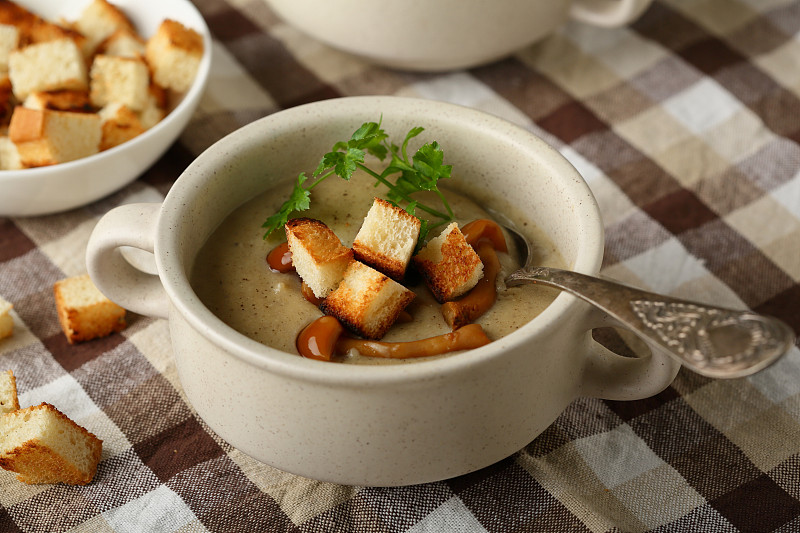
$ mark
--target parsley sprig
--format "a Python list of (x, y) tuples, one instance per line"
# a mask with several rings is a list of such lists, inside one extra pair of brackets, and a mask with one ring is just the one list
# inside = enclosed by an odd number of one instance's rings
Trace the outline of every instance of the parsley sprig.
[[(414, 216), (419, 209), (439, 220), (429, 227), (427, 220), (421, 218), (421, 231), (419, 242), (423, 241), (428, 230), (451, 221), (454, 217), (452, 210), (438, 187), (438, 180), (450, 177), (452, 166), (444, 164), (443, 150), (436, 141), (422, 145), (409, 159), (408, 146), (410, 141), (425, 130), (421, 126), (410, 129), (400, 146), (391, 143), (379, 122), (367, 122), (357, 129), (348, 140), (335, 143), (331, 151), (323, 155), (309, 182), (308, 178), (302, 171), (298, 176), (291, 194), (276, 213), (267, 218), (262, 227), (266, 229), (265, 238), (284, 225), (292, 214), (309, 209), (311, 190), (332, 174), (349, 181), (355, 171), (361, 169), (374, 178), (376, 182), (388, 188), (387, 199), (396, 205), (406, 204), (404, 209)], [(439, 197), (446, 213), (411, 198), (413, 194), (422, 191), (432, 191)], [(381, 173), (366, 166), (364, 157), (368, 153), (382, 161), (391, 156), (389, 163)]]

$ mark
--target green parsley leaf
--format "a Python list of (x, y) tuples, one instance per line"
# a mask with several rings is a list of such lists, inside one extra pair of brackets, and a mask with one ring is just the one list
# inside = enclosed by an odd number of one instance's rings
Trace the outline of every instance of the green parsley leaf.
[(359, 129), (354, 132), (347, 144), (348, 148), (354, 148), (366, 151), (383, 161), (387, 153), (387, 149), (383, 143), (389, 137), (381, 127), (379, 123), (371, 122), (363, 124)]
[(365, 154), (362, 150), (355, 148), (347, 148), (345, 152), (339, 151), (333, 151), (325, 154), (313, 174), (314, 178), (332, 169), (333, 173), (345, 180), (349, 180), (357, 168), (359, 163), (363, 163)]
[(424, 131), (424, 127), (415, 127), (410, 130), (407, 134), (402, 145), (401, 154), (404, 159), (407, 159), (407, 148), (410, 140), (420, 134)]
[(444, 178), (449, 178), (452, 170), (452, 165), (443, 165), (443, 160), (444, 154), (438, 143), (435, 141), (432, 143), (423, 145), (413, 157), (413, 166), (419, 173), (419, 185), (427, 190), (435, 190), (438, 180)]
[(401, 170), (401, 174), (395, 184), (396, 194), (408, 195), (418, 190), (433, 191), (438, 190), (438, 179), (450, 177), (452, 166), (443, 164), (443, 153), (437, 142), (422, 146), (413, 157), (413, 163), (410, 168), (406, 165), (395, 167)]
[(297, 181), (288, 200), (283, 203), (279, 211), (267, 218), (262, 227), (267, 229), (264, 238), (268, 237), (272, 232), (284, 226), (293, 212), (308, 210), (310, 206), (310, 191), (304, 188), (303, 183), (308, 179), (302, 171), (298, 177)]
[[(308, 209), (310, 204), (310, 192), (318, 184), (333, 174), (348, 181), (356, 170), (361, 169), (376, 179), (375, 186), (382, 185), (388, 189), (386, 197), (396, 204), (407, 203), (406, 210), (413, 214), (417, 208), (441, 220), (432, 227), (434, 227), (453, 220), (453, 213), (445, 198), (438, 189), (438, 180), (451, 176), (451, 166), (444, 164), (443, 151), (437, 142), (425, 144), (409, 159), (407, 151), (410, 141), (425, 131), (421, 126), (410, 129), (400, 146), (389, 142), (387, 133), (382, 129), (380, 122), (365, 122), (347, 140), (335, 143), (330, 152), (323, 155), (312, 176), (316, 179), (309, 186), (303, 186), (307, 176), (301, 173), (290, 197), (262, 226), (267, 229), (264, 239), (284, 224), (294, 212)], [(414, 200), (411, 195), (421, 191), (433, 191), (438, 195), (446, 209), (446, 213)], [(365, 157), (368, 153), (382, 161), (391, 154), (391, 159), (384, 171), (379, 173), (365, 166)], [(421, 233), (419, 242), (423, 242), (429, 228), (428, 220), (418, 217), (421, 221)], [(393, 175), (398, 175), (392, 182)]]

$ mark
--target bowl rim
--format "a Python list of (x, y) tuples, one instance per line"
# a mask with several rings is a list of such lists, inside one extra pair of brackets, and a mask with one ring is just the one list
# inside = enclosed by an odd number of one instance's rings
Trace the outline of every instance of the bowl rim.
[[(9, 186), (18, 181), (30, 181), (39, 178), (48, 177), (61, 172), (68, 172), (112, 158), (137, 144), (145, 143), (151, 138), (158, 135), (172, 123), (193, 110), (205, 90), (210, 74), (212, 59), (212, 39), (210, 30), (204, 18), (196, 6), (190, 0), (165, 0), (181, 5), (181, 9), (185, 9), (197, 18), (197, 25), (192, 25), (193, 29), (202, 35), (204, 44), (203, 55), (196, 74), (191, 86), (180, 98), (177, 104), (156, 124), (139, 135), (119, 145), (83, 158), (48, 166), (10, 170), (0, 170), (0, 186)], [(144, 169), (128, 182), (135, 180), (148, 169)], [(122, 187), (127, 183), (121, 183), (118, 188)]]
[(462, 123), (478, 122), (496, 129), (495, 133), (544, 152), (566, 174), (560, 183), (582, 199), (579, 218), (581, 222), (580, 243), (573, 268), (578, 272), (593, 274), (599, 270), (603, 254), (603, 225), (598, 205), (589, 186), (567, 159), (557, 151), (531, 132), (506, 120), (472, 108), (439, 101), (397, 96), (352, 96), (314, 102), (276, 112), (242, 127), (219, 140), (192, 162), (177, 180), (165, 198), (157, 224), (155, 242), (155, 260), (172, 307), (170, 314), (177, 312), (198, 333), (229, 354), (253, 366), (296, 380), (336, 386), (361, 388), (420, 380), (441, 379), (445, 376), (468, 371), (499, 357), (505, 352), (528, 342), (533, 335), (543, 334), (560, 327), (558, 318), (582, 302), (567, 293), (561, 293), (535, 318), (515, 331), (480, 348), (467, 351), (452, 357), (415, 361), (410, 364), (372, 365), (338, 365), (312, 360), (269, 347), (238, 332), (223, 322), (204, 305), (192, 289), (178, 254), (168, 250), (179, 250), (180, 242), (174, 228), (180, 226), (182, 207), (203, 189), (195, 179), (216, 176), (215, 169), (224, 169), (226, 157), (240, 149), (235, 146), (242, 141), (253, 143), (261, 130), (289, 127), (300, 114), (311, 113), (319, 117), (331, 113), (337, 116), (369, 106), (380, 110), (391, 107), (399, 113), (410, 107), (424, 107), (430, 116)]

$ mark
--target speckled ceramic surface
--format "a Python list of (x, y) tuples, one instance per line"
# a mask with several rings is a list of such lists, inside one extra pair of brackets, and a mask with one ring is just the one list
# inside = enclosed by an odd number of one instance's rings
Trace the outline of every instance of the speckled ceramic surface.
[(554, 31), (569, 18), (600, 26), (619, 26), (634, 20), (650, 4), (651, 0), (505, 0), (408, 0), (401, 2), (389, 0), (339, 0), (327, 2), (312, 0), (265, 0), (278, 15), (311, 37), (332, 46), (377, 63), (410, 70), (432, 71), (470, 67), (498, 59), (537, 41)]
[[(164, 119), (152, 128), (124, 144), (85, 158), (57, 165), (30, 169), (0, 171), (0, 216), (35, 216), (64, 211), (84, 205), (104, 197), (136, 179), (160, 157), (180, 135), (195, 110), (206, 87), (211, 65), (212, 45), (210, 33), (201, 15), (189, 0), (117, 0), (113, 3), (123, 9), (143, 37), (154, 34), (159, 24), (166, 18), (174, 19), (199, 32), (204, 38), (205, 52), (193, 85)], [(75, 20), (90, 0), (68, 0), (57, 2), (50, 0), (26, 0), (23, 5), (49, 20), (55, 20), (61, 17), (67, 20)]]
[[(404, 133), (412, 126), (425, 125), (426, 135), (441, 142), (466, 191), (476, 195), (485, 190), (527, 211), (557, 245), (573, 269), (591, 274), (599, 270), (603, 247), (602, 224), (590, 189), (569, 163), (535, 136), (509, 123), (477, 111), (438, 102), (388, 97), (356, 97), (319, 102), (276, 113), (234, 132), (201, 155), (176, 182), (163, 204), (135, 204), (118, 208), (102, 218), (89, 241), (87, 263), (93, 280), (109, 297), (135, 312), (168, 318), (179, 375), (189, 400), (208, 424), (234, 446), (261, 461), (290, 472), (317, 479), (355, 485), (402, 485), (448, 478), (492, 464), (530, 443), (578, 394), (620, 399), (645, 398), (668, 386), (678, 369), (671, 361), (654, 356), (634, 360), (613, 355), (592, 341), (588, 331), (601, 323), (586, 305), (563, 293), (539, 317), (503, 339), (454, 357), (399, 366), (354, 366), (323, 363), (267, 348), (224, 325), (201, 304), (186, 279), (197, 251), (214, 228), (231, 210), (275, 183), (316, 165), (317, 156), (363, 123), (381, 117), (389, 135)], [(128, 267), (117, 248), (124, 245), (154, 251), (159, 276), (148, 275)]]

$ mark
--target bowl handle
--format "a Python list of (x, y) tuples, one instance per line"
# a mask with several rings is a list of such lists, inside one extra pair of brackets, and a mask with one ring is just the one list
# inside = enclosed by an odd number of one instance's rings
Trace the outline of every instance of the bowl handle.
[(137, 203), (120, 206), (108, 212), (99, 220), (92, 233), (88, 242), (86, 260), (88, 273), (95, 284), (104, 295), (119, 305), (133, 312), (157, 318), (167, 318), (169, 307), (168, 297), (157, 274), (148, 273), (132, 264), (123, 253), (125, 247), (131, 247), (135, 250), (154, 253), (155, 232), (161, 203)]
[[(643, 399), (659, 393), (672, 383), (681, 366), (679, 362), (658, 350), (650, 350), (646, 353), (637, 353), (637, 357), (628, 357), (617, 354), (592, 339), (591, 330), (584, 337), (584, 350), (588, 354), (584, 367), (579, 395), (612, 400), (630, 400)], [(596, 309), (590, 309), (586, 323), (588, 329), (614, 326), (620, 328), (620, 324), (607, 315)]]
[(638, 18), (651, 4), (653, 0), (575, 0), (570, 9), (570, 17), (580, 22), (602, 27), (618, 27), (629, 23)]

